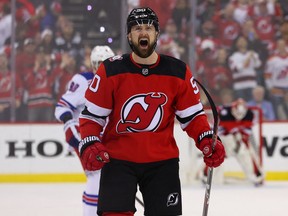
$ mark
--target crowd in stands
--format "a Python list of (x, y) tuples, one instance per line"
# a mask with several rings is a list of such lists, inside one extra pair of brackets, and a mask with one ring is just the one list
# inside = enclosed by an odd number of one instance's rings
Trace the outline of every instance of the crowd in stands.
[[(280, 52), (277, 45), (278, 40), (283, 40), (288, 23), (282, 9), (288, 6), (281, 5), (275, 1), (263, 0), (248, 1), (244, 0), (238, 1), (231, 1), (225, 5), (221, 10), (217, 10), (206, 20), (205, 20), (200, 28), (201, 32), (199, 41), (200, 49), (198, 62), (204, 62), (200, 67), (201, 78), (215, 83), (215, 85), (209, 85), (211, 92), (217, 92), (217, 96), (225, 88), (229, 88), (233, 90), (235, 97), (240, 97), (251, 103), (253, 89), (259, 85), (265, 88), (265, 98), (272, 102), (274, 108), (270, 111), (275, 113), (276, 118), (271, 118), (271, 116), (264, 116), (266, 120), (287, 119), (287, 113), (280, 114), (279, 109), (283, 108), (288, 105), (284, 103), (284, 93), (288, 90), (287, 85), (288, 77), (283, 74), (287, 74), (288, 58), (286, 52), (288, 45), (288, 40), (283, 41), (283, 52)], [(217, 57), (222, 50), (225, 49), (227, 56), (222, 68), (218, 68)], [(261, 106), (263, 113), (267, 113), (267, 107), (261, 102), (259, 97), (259, 102), (253, 105)], [(275, 94), (276, 89), (282, 92), (279, 94)], [(277, 60), (282, 63), (277, 64)], [(205, 63), (209, 60), (209, 64)], [(284, 82), (286, 83), (280, 86)]]
[[(288, 120), (288, 1), (284, 0), (205, 0), (197, 1), (196, 10), (196, 21), (191, 24), (191, 15), (190, 0), (127, 0), (128, 7), (147, 6), (153, 8), (159, 16), (161, 31), (157, 48), (159, 52), (179, 58), (189, 63), (189, 44), (191, 44), (191, 33), (194, 29), (196, 36), (193, 41), (196, 46), (194, 76), (208, 88), (217, 105), (223, 105), (224, 94), (231, 93), (234, 99), (241, 97), (251, 106), (258, 106), (262, 108), (265, 120)], [(48, 122), (55, 121), (53, 115), (55, 103), (63, 93), (69, 80), (76, 73), (90, 69), (90, 51), (96, 44), (88, 44), (84, 42), (82, 32), (77, 32), (74, 27), (74, 23), (64, 14), (61, 1), (16, 0), (16, 41), (14, 45), (16, 49), (16, 73), (11, 73), (11, 65), (10, 67), (12, 25), (11, 0), (0, 0), (0, 122), (10, 121), (11, 115), (11, 104), (16, 108), (16, 121), (41, 122)], [(12, 80), (16, 88), (13, 92)], [(11, 101), (12, 91), (15, 98)]]
[[(15, 96), (20, 99), (15, 104), (17, 121), (40, 122), (47, 122), (54, 121), (54, 108), (55, 103), (64, 92), (67, 84), (74, 74), (86, 70), (90, 70), (90, 56), (91, 48), (82, 42), (81, 33), (75, 31), (73, 23), (62, 12), (62, 7), (59, 1), (39, 1), (17, 0), (16, 21), (16, 41), (15, 74), (17, 83)], [(6, 30), (11, 28), (11, 12), (10, 1), (0, 3), (0, 32), (6, 32), (5, 40), (0, 41), (1, 56), (0, 77), (0, 121), (10, 121), (11, 103), (12, 74), (7, 64), (11, 54), (11, 31), (7, 34)]]

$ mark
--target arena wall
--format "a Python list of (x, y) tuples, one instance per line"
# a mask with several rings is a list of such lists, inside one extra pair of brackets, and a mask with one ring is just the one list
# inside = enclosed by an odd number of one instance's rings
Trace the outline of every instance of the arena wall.
[[(1, 133), (0, 140), (0, 182), (80, 182), (85, 181), (85, 177), (82, 171), (82, 168), (77, 156), (68, 146), (65, 142), (62, 124), (0, 124), (0, 129)], [(263, 133), (264, 139), (262, 151), (263, 161), (263, 165), (266, 180), (288, 180), (288, 137), (287, 128), (288, 122), (265, 122), (263, 125)], [(199, 152), (193, 147), (194, 143), (184, 134), (177, 123), (175, 126), (175, 134), (180, 150), (181, 161), (184, 170), (195, 170), (196, 165), (192, 163), (198, 160), (191, 160), (195, 155), (199, 157)]]

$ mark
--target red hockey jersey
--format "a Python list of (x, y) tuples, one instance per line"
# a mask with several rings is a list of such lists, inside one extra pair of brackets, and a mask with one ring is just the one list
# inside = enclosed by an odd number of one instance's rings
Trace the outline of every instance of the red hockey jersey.
[(189, 136), (197, 140), (199, 134), (210, 129), (203, 107), (200, 101), (199, 90), (187, 65), (181, 61), (165, 55), (159, 55), (157, 62), (153, 65), (140, 65), (133, 61), (131, 55), (126, 54), (122, 56), (116, 56), (105, 61), (100, 66), (90, 85), (85, 94), (86, 100), (85, 108), (80, 115), (80, 131), (82, 139), (88, 136), (95, 136), (99, 137), (104, 126), (105, 128), (101, 141), (106, 146), (111, 158), (118, 159), (140, 163), (148, 162), (152, 162), (179, 157), (179, 151), (173, 135), (174, 122), (175, 116), (178, 120), (183, 130), (187, 132)]

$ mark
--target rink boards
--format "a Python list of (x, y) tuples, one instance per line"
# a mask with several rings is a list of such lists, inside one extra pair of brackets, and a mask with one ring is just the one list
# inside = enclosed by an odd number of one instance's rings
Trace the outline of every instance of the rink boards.
[[(68, 146), (65, 142), (63, 130), (63, 125), (54, 123), (56, 124), (0, 124), (0, 129), (1, 133), (0, 140), (0, 182), (80, 182), (85, 181), (85, 177), (82, 171), (81, 165), (76, 155)], [(265, 122), (263, 126), (264, 143), (262, 148), (263, 164), (266, 180), (288, 180), (288, 134), (287, 130), (288, 122), (273, 122), (269, 123)], [(181, 169), (186, 173), (191, 171), (193, 175), (197, 171), (197, 167), (202, 161), (199, 155), (199, 151), (194, 148), (194, 144), (180, 128), (178, 124), (175, 124), (175, 136), (179, 146), (180, 150)]]

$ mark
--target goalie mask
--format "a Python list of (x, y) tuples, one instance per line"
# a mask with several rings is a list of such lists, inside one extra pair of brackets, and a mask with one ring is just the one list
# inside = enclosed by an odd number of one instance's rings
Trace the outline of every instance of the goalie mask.
[(235, 119), (239, 121), (243, 119), (247, 113), (248, 109), (247, 105), (246, 104), (245, 99), (244, 101), (241, 97), (240, 99), (238, 99), (234, 102), (232, 104), (231, 111), (232, 115), (236, 118)]
[[(159, 22), (158, 18), (156, 14), (151, 8), (147, 7), (145, 8), (136, 8), (132, 10), (128, 16), (126, 25), (127, 29), (127, 35), (131, 32), (131, 28), (132, 26), (145, 24), (152, 25), (155, 27), (156, 32), (158, 32), (158, 35), (156, 40), (153, 46), (153, 50), (154, 50), (157, 44), (157, 40), (159, 35), (160, 30), (159, 27)], [(133, 52), (134, 50), (134, 48), (131, 42), (128, 40), (129, 45), (131, 48)]]
[(100, 64), (105, 60), (115, 55), (114, 53), (109, 46), (96, 46), (92, 49), (90, 57), (91, 65), (95, 71), (96, 70), (97, 70)]

